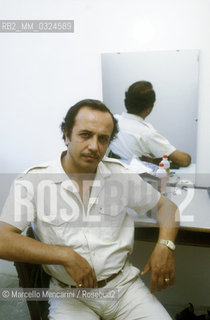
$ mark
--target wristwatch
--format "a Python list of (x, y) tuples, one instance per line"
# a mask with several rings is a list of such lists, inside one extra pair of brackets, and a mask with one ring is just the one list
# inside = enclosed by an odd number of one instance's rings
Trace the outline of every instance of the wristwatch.
[(172, 242), (174, 241), (161, 239), (157, 242), (160, 244), (162, 244), (166, 246), (173, 251), (174, 251), (176, 247), (174, 243)]

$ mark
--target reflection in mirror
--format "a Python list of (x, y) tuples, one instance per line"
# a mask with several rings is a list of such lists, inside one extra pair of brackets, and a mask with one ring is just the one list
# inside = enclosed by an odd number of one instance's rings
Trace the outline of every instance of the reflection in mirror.
[(108, 53), (102, 54), (103, 101), (110, 109), (115, 114), (121, 114), (126, 111), (124, 101), (125, 97), (125, 93), (133, 83), (144, 80), (151, 83), (156, 95), (156, 99), (151, 113), (144, 119), (156, 129), (158, 133), (168, 139), (171, 145), (175, 146), (176, 149), (183, 151), (191, 156), (193, 165), (196, 160), (197, 115), (198, 87), (198, 72), (199, 54), (198, 50), (178, 50), (176, 51), (158, 51), (146, 52), (124, 53)]

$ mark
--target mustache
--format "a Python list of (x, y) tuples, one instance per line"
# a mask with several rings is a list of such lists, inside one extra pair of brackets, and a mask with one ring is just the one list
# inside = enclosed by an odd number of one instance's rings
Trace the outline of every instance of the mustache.
[(94, 152), (89, 152), (85, 153), (80, 154), (85, 157), (92, 157), (96, 159), (99, 159), (100, 158), (98, 153)]

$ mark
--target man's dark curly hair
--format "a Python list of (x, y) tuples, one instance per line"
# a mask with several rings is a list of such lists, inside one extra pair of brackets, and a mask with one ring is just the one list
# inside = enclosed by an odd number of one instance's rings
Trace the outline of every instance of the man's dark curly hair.
[(124, 100), (126, 108), (128, 112), (129, 113), (136, 114), (140, 114), (141, 112), (154, 105), (155, 99), (155, 91), (154, 91), (151, 83), (146, 81), (139, 81), (134, 83), (130, 86), (125, 94), (125, 100)]
[(107, 112), (111, 115), (113, 122), (113, 130), (111, 135), (110, 142), (115, 138), (118, 132), (117, 120), (114, 117), (110, 110), (101, 101), (92, 99), (86, 99), (80, 101), (71, 107), (70, 108), (67, 113), (65, 117), (63, 122), (61, 124), (61, 128), (63, 135), (63, 139), (65, 142), (65, 136), (64, 132), (67, 132), (67, 136), (70, 138), (75, 121), (75, 119), (79, 111), (82, 107), (87, 107), (93, 110), (97, 110), (103, 112)]

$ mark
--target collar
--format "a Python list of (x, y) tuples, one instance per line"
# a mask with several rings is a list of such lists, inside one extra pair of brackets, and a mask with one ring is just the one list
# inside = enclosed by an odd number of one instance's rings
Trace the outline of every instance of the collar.
[(103, 161), (100, 161), (98, 165), (97, 170), (96, 176), (100, 175), (104, 178), (109, 177), (111, 175), (111, 171), (110, 170), (106, 164), (105, 160), (105, 156), (102, 160)]
[(49, 164), (50, 169), (50, 173), (52, 173), (52, 180), (56, 183), (61, 183), (67, 179), (69, 179), (68, 175), (67, 175), (62, 166), (61, 161), (62, 158), (66, 152), (67, 151), (63, 151), (60, 156), (50, 163)]
[(141, 117), (137, 115), (125, 112), (123, 112), (122, 115), (123, 119), (124, 118), (135, 120), (139, 122), (141, 122), (145, 123), (145, 120)]

